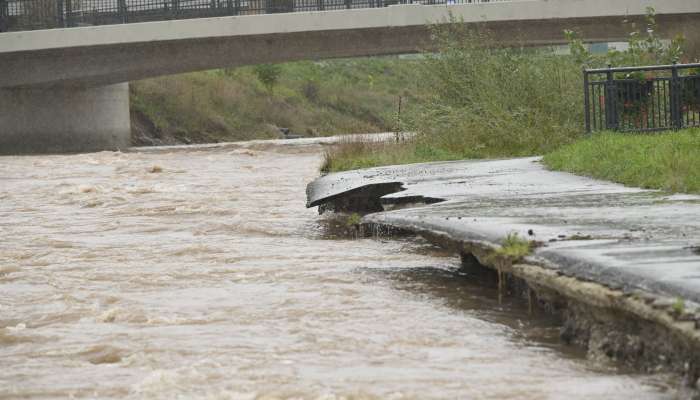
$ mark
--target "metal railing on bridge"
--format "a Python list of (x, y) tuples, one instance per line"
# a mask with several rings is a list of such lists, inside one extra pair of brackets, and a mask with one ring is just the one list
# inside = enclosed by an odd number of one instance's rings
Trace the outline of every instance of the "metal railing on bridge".
[(500, 2), (513, 0), (0, 0), (0, 32), (58, 28), (92, 25), (100, 25), (165, 20), (223, 16), (300, 12), (383, 7), (396, 4), (466, 4)]
[(603, 130), (632, 131), (655, 131), (693, 127), (700, 127), (700, 64), (676, 64), (669, 65), (591, 69), (584, 70), (584, 94), (585, 126), (587, 132)]

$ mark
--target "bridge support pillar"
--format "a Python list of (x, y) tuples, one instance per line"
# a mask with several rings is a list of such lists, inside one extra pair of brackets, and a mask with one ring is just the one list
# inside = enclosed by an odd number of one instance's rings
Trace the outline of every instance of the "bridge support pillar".
[(113, 85), (85, 89), (68, 87), (34, 88), (12, 88), (0, 89), (0, 155), (20, 154), (63, 153), (126, 149), (130, 143), (129, 92), (127, 82)]

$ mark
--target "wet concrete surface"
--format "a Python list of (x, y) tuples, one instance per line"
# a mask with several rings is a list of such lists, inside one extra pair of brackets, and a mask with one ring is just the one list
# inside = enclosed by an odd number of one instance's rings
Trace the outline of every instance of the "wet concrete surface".
[[(507, 234), (516, 232), (520, 237), (541, 242), (527, 261), (558, 270), (567, 275), (600, 283), (612, 288), (631, 292), (642, 291), (700, 302), (700, 196), (672, 194), (629, 187), (565, 173), (546, 170), (537, 157), (503, 160), (446, 162), (384, 167), (325, 175), (308, 185), (307, 192), (307, 206), (315, 206), (340, 197), (345, 193), (365, 186), (400, 182), (405, 190), (383, 196), (380, 200), (386, 209), (396, 209), (366, 215), (362, 221), (418, 231), (430, 231), (448, 234), (452, 239), (497, 246)], [(443, 202), (416, 206), (422, 200), (443, 199)], [(404, 202), (411, 207), (401, 208)]]

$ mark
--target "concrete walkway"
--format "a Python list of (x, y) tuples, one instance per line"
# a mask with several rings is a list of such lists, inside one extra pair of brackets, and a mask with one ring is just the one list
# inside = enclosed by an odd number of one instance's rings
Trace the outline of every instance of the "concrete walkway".
[[(527, 260), (546, 267), (559, 270), (562, 274), (596, 282), (611, 288), (627, 291), (645, 291), (664, 296), (677, 297), (700, 303), (700, 195), (674, 195), (634, 188), (559, 172), (547, 171), (536, 157), (507, 160), (447, 162), (384, 167), (326, 175), (311, 183), (307, 189), (308, 206), (319, 205), (370, 185), (397, 187), (399, 182), (405, 190), (383, 196), (380, 200), (384, 208), (394, 210), (370, 214), (364, 217), (365, 222), (382, 224), (417, 231), (432, 231), (446, 234), (455, 239), (497, 246), (508, 233), (516, 232), (522, 237), (544, 243)], [(426, 205), (415, 206), (426, 199), (430, 201), (441, 199), (447, 201)]]

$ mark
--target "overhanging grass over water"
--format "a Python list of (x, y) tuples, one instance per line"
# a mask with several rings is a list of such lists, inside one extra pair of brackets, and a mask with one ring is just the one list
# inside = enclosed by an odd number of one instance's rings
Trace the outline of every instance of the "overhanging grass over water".
[(645, 188), (662, 189), (674, 192), (683, 192), (700, 193), (700, 129), (687, 129), (682, 131), (650, 134), (625, 134), (613, 132), (604, 132), (563, 147), (543, 157), (545, 163), (550, 169), (560, 170)]

